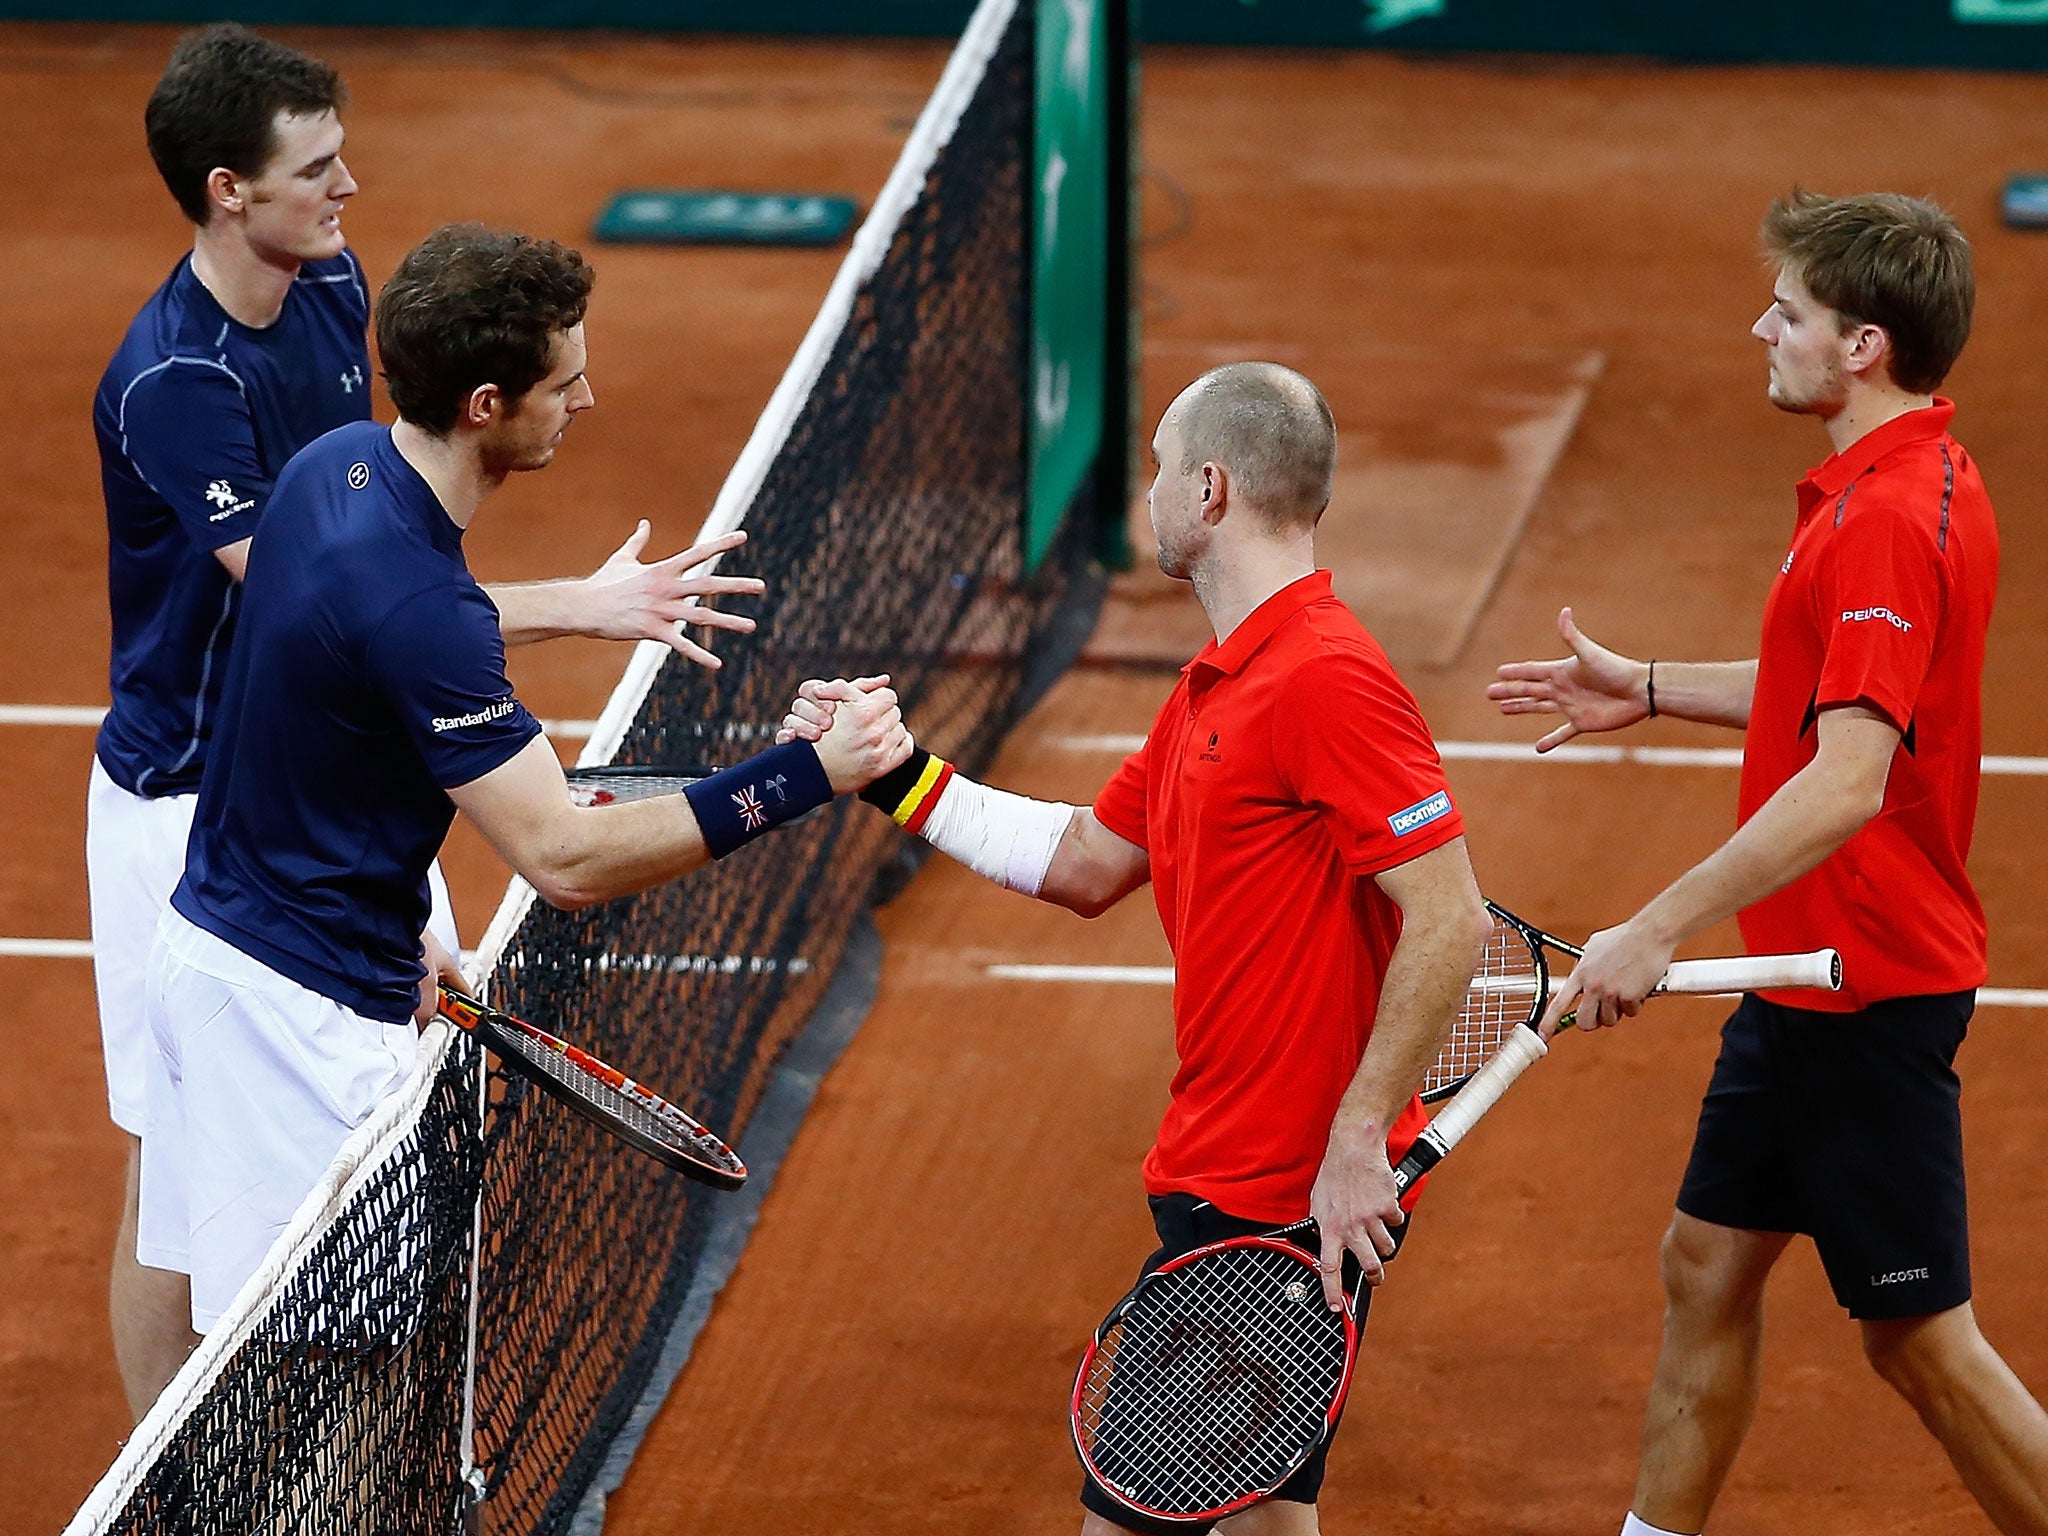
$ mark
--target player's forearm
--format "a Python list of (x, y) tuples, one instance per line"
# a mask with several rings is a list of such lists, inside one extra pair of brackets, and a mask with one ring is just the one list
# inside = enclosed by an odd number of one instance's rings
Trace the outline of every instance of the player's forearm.
[(572, 911), (675, 879), (711, 861), (712, 855), (688, 800), (679, 794), (601, 806), (580, 807), (564, 805), (514, 846), (498, 845), (498, 851), (550, 906)]
[(1087, 919), (1099, 916), (1149, 879), (1149, 860), (1143, 851), (1105, 828), (1088, 807), (1077, 808), (1059, 844), (1038, 895), (1040, 900), (1060, 905)]
[(957, 772), (943, 760), (919, 749), (898, 769), (869, 786), (861, 796), (905, 828), (968, 867), (1005, 888), (1094, 917), (1144, 880), (1144, 853), (1102, 828), (1089, 811), (1059, 802), (1047, 802), (982, 785)]
[(500, 628), (506, 646), (517, 646), (566, 636), (592, 634), (592, 621), (588, 609), (588, 582), (582, 578), (563, 578), (536, 582), (491, 584), (483, 588), (500, 613)]
[[(1657, 660), (1654, 664), (1654, 699), (1657, 715), (1743, 729), (1747, 726), (1754, 690), (1757, 664), (1754, 660), (1700, 663)], [(1650, 664), (1644, 664), (1644, 684), (1646, 703), (1648, 698)]]
[(1422, 1081), (1455, 1024), (1470, 981), (1481, 961), (1492, 922), (1474, 890), (1445, 892), (1433, 902), (1404, 907), (1402, 932), (1387, 965), (1372, 1033), (1358, 1069), (1339, 1106), (1335, 1126), (1383, 1139)]
[(1665, 943), (1676, 945), (1773, 893), (1808, 872), (1841, 847), (1882, 808), (1883, 780), (1875, 787), (1832, 769), (1819, 757), (1780, 788), (1724, 845), (1656, 897), (1634, 920)]

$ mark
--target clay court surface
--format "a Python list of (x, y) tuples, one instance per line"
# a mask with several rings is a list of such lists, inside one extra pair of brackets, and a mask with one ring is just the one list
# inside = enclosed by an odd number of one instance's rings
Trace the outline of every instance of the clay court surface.
[[(1935, 194), (1977, 240), (1978, 333), (1948, 389), (2002, 514), (2005, 578), (1987, 678), (1987, 752), (2048, 755), (2040, 680), (2048, 671), (2048, 447), (2039, 394), (2048, 240), (1998, 228), (1995, 192), (2010, 171), (2048, 168), (2048, 80), (2017, 77), (1166, 51), (1146, 58), (1145, 422), (1208, 361), (1266, 355), (1304, 367), (1332, 396), (1347, 458), (1323, 553), (1447, 740), (1515, 740), (1480, 694), (1496, 661), (1554, 652), (1554, 611), (1569, 600), (1587, 631), (1641, 656), (1747, 656), (1791, 520), (1790, 483), (1826, 450), (1818, 427), (1771, 411), (1749, 323), (1768, 300), (1753, 233), (1767, 199), (1790, 184)], [(1076, 1528), (1063, 1402), (1081, 1340), (1151, 1244), (1136, 1174), (1170, 1076), (1169, 992), (1158, 986), (993, 981), (992, 962), (1167, 963), (1145, 896), (1092, 924), (1006, 896), (940, 859), (881, 918), (888, 949), (879, 1004), (816, 1100), (739, 1269), (609, 1519), (612, 1533), (1036, 1533)], [(1323, 1509), (1328, 1533), (1611, 1532), (1625, 1507), (1661, 1308), (1654, 1259), (1712, 1053), (1717, 1004), (1669, 1001), (1623, 1032), (1561, 1042), (1436, 1182), (1379, 1304)], [(576, 240), (612, 189), (694, 183), (873, 194), (943, 61), (937, 47), (340, 33), (294, 35), (350, 78), (351, 237), (375, 281), (430, 227), (469, 217)], [(104, 542), (88, 404), (106, 354), (187, 239), (140, 146), (139, 118), (168, 30), (0, 26), (0, 284), (14, 360), (7, 412), (0, 704), (90, 705), (105, 700)], [(665, 549), (693, 530), (828, 285), (839, 253), (604, 250), (589, 331), (598, 402), (553, 470), (509, 487), (467, 542), (485, 580), (586, 571), (646, 513)], [(56, 1531), (109, 1460), (126, 1426), (103, 1315), (121, 1144), (106, 1119), (88, 963), (0, 957), (8, 1069), (0, 1078), (0, 1533)], [(1874, 1381), (1807, 1248), (1795, 1245), (1773, 1286), (1764, 1401), (1714, 1530), (1956, 1534), (1990, 1529), (1905, 1407)], [(1450, 772), (1489, 894), (1566, 934), (1618, 920), (1730, 829), (1736, 783), (1727, 769), (1456, 760)], [(2048, 1223), (2037, 1011), (1981, 1009), (1964, 1053), (1980, 1311), (1990, 1338), (2036, 1389), (2048, 1387), (2038, 1235)], [(991, 778), (1040, 795), (1087, 801), (1149, 717), (1203, 627), (1190, 595), (1143, 573), (1121, 582), (1090, 658), (1019, 729)], [(84, 938), (83, 809), (89, 730), (0, 725), (0, 936)], [(2036, 897), (2048, 780), (1987, 778), (1974, 867), (1991, 917), (1994, 986), (2048, 988), (2048, 933)], [(542, 716), (594, 716), (624, 655), (578, 642), (514, 655), (514, 682)], [(466, 936), (480, 934), (505, 875), (460, 828), (448, 860)], [(1656, 725), (1645, 744), (1734, 745), (1708, 731)]]

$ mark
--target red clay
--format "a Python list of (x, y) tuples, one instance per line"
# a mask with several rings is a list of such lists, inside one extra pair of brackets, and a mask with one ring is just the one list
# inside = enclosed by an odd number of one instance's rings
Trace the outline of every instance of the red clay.
[[(2029, 77), (1169, 52), (1147, 58), (1146, 157), (1192, 198), (1192, 225), (1147, 253), (1147, 333), (1162, 346), (1295, 360), (1363, 410), (1404, 390), (1405, 374), (1359, 376), (1361, 355), (1423, 358), (1439, 420), (1340, 415), (1347, 449), (1410, 471), (1499, 464), (1498, 416), (1459, 408), (1499, 387), (1514, 358), (1605, 355), (1606, 366), (1469, 641), (1448, 666), (1401, 659), (1440, 737), (1512, 737), (1479, 694), (1495, 660), (1551, 652), (1554, 609), (1569, 600), (1590, 632), (1645, 655), (1745, 655), (1790, 522), (1789, 484), (1824, 448), (1816, 427), (1771, 412), (1748, 324), (1767, 299), (1753, 234), (1764, 203), (1788, 184), (1933, 192), (1961, 213), (1979, 248), (1979, 333), (1951, 386), (2002, 515), (2007, 558), (1987, 691), (1989, 751), (2048, 754), (2036, 680), (2048, 672), (2048, 553), (2032, 321), (2048, 300), (2048, 240), (1998, 229), (1994, 194), (2008, 171), (2048, 165), (2048, 82)], [(878, 1008), (819, 1097), (745, 1259), (610, 1520), (615, 1533), (1042, 1532), (1076, 1524), (1062, 1405), (1079, 1344), (1148, 1245), (1136, 1174), (1171, 1068), (1164, 989), (996, 985), (982, 968), (996, 959), (1163, 963), (1157, 921), (1143, 896), (1092, 925), (1022, 903), (937, 860), (883, 919), (890, 951)], [(1561, 1044), (1436, 1183), (1380, 1305), (1324, 1510), (1326, 1531), (1583, 1533), (1618, 1526), (1659, 1318), (1654, 1255), (1712, 1050), (1713, 1005), (1671, 1001), (1625, 1032)], [(575, 237), (615, 186), (739, 182), (873, 193), (941, 61), (934, 48), (334, 34), (305, 34), (351, 78), (350, 161), (367, 188), (349, 222), (373, 275), (433, 223), (469, 216)], [(168, 31), (0, 26), (0, 279), (23, 360), (9, 440), (10, 601), (0, 615), (0, 702), (103, 698), (102, 541), (86, 401), (121, 324), (174, 260), (183, 235), (140, 150), (138, 116)], [(470, 546), (486, 576), (534, 576), (595, 563), (647, 507), (663, 540), (692, 529), (822, 294), (837, 254), (604, 251), (591, 341), (600, 408), (556, 469), (496, 501)], [(80, 961), (0, 960), (21, 1065), (0, 1087), (0, 1534), (55, 1530), (106, 1462), (123, 1427), (100, 1299), (119, 1147), (104, 1117), (88, 972)], [(1988, 1527), (1910, 1414), (1871, 1378), (1811, 1259), (1796, 1249), (1774, 1286), (1764, 1402), (1716, 1532), (1971, 1533)], [(1734, 778), (1716, 770), (1454, 763), (1480, 878), (1495, 896), (1568, 933), (1619, 917), (1727, 831)], [(2048, 1386), (2033, 1237), (2045, 1216), (2030, 1014), (1984, 1010), (1965, 1053), (1980, 1314), (2022, 1377)], [(2, 728), (0, 752), (22, 811), (1, 854), (0, 932), (81, 937), (85, 731)], [(1068, 679), (1015, 739), (994, 777), (1042, 795), (1087, 799), (1116, 759), (1056, 745), (1063, 735), (1142, 731), (1167, 683), (1154, 674), (1092, 670)], [(1994, 983), (2048, 986), (2048, 936), (2034, 910), (2041, 783), (1988, 781), (1975, 868), (1992, 918)], [(542, 714), (594, 713), (620, 658), (593, 644), (518, 657), (515, 680)], [(1161, 654), (1188, 647), (1190, 599), (1126, 581), (1118, 632)], [(471, 839), (450, 853), (462, 919), (478, 932), (503, 878)], [(659, 106), (592, 102), (541, 71), (691, 96)], [(1147, 422), (1181, 379), (1165, 359), (1148, 370)], [(1711, 733), (1660, 725), (1644, 741), (1709, 742)], [(1422, 500), (1407, 531), (1424, 543), (1437, 527)]]

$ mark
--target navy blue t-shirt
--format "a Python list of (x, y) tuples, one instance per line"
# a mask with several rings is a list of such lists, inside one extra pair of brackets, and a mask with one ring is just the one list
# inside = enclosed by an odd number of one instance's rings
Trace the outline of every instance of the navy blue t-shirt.
[(446, 791), (480, 778), (512, 757), (542, 729), (515, 697), (506, 676), (498, 610), (466, 569), (459, 529), (383, 427), (364, 422), (332, 431), (295, 457), (278, 480), (251, 549), (239, 640), (233, 652), (188, 846), (186, 872), (171, 901), (186, 918), (274, 970), (367, 1017), (397, 1024), (411, 1016), (421, 976), (420, 937), (429, 916), (427, 873), (455, 813)]
[(251, 536), (275, 481), (290, 457), (327, 430), (370, 418), (367, 290), (353, 254), (339, 257), (304, 264), (272, 326), (257, 331), (231, 319), (183, 260), (135, 318), (101, 380), (93, 409), (109, 528), (112, 708), (98, 736), (97, 756), (117, 785), (150, 798), (197, 788), (239, 605), (238, 588), (213, 551)]

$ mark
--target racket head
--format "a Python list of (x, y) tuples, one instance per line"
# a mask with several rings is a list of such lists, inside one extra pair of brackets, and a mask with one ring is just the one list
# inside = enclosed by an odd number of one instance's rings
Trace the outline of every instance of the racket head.
[(572, 768), (565, 773), (572, 799), (578, 806), (586, 807), (679, 794), (709, 774), (709, 769), (693, 766), (653, 765), (602, 765)]
[(745, 1183), (748, 1171), (737, 1153), (723, 1140), (678, 1107), (589, 1054), (540, 1029), (446, 986), (441, 989), (440, 1014), (468, 1030), (514, 1071), (575, 1112), (682, 1175), (723, 1190), (736, 1190)]
[(1083, 1356), (1070, 1401), (1070, 1427), (1075, 1448), (1090, 1477), (1115, 1501), (1154, 1520), (1194, 1523), (1221, 1519), (1274, 1492), (1328, 1439), (1351, 1381), (1360, 1336), (1352, 1297), (1336, 1312), (1326, 1305), (1314, 1254), (1279, 1236), (1255, 1235), (1210, 1244), (1168, 1261), (1142, 1278), (1105, 1318)]
[(1486, 905), (1495, 922), (1478, 969), (1468, 986), (1458, 1021), (1426, 1075), (1420, 1093), (1423, 1103), (1434, 1104), (1450, 1099), (1490, 1059), (1516, 1028), (1535, 1026), (1549, 1001), (1549, 968), (1545, 950), (1550, 947), (1570, 950), (1490, 901)]

